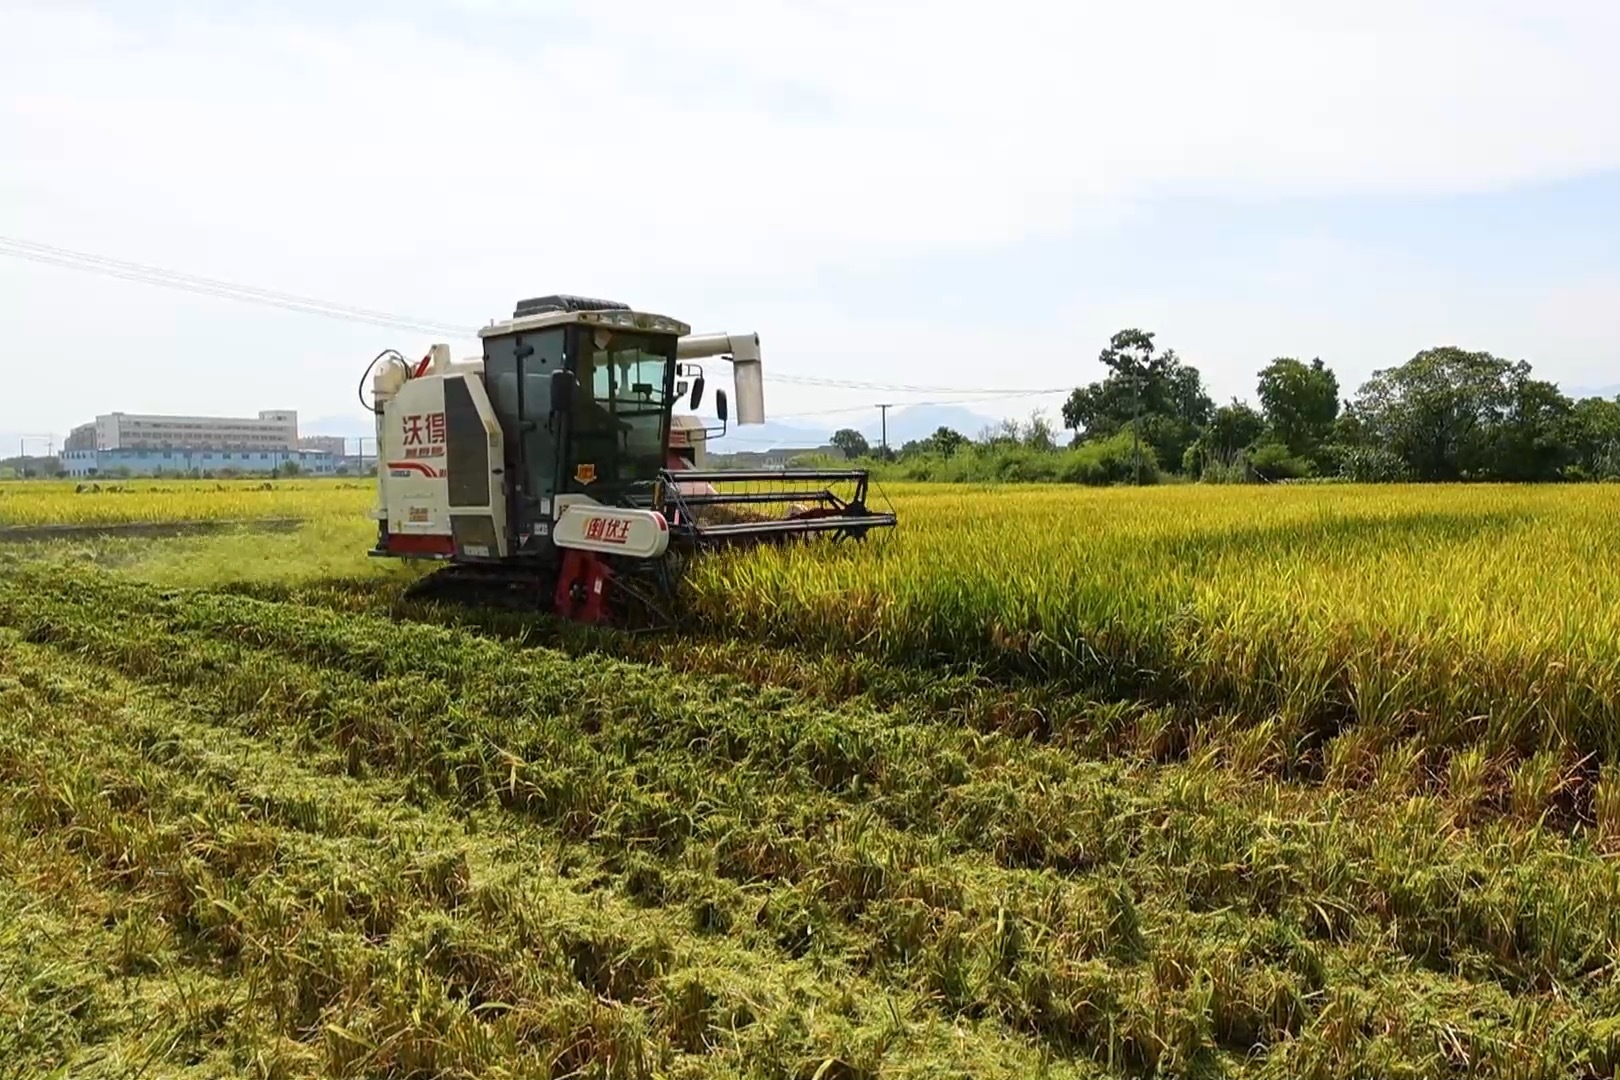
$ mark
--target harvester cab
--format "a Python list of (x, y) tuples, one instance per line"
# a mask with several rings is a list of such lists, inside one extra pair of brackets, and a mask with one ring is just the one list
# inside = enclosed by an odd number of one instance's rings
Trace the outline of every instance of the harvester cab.
[(681, 573), (694, 555), (713, 547), (817, 536), (858, 539), (895, 523), (895, 515), (866, 508), (868, 478), (864, 470), (708, 470), (708, 444), (729, 430), (732, 403), (723, 389), (714, 390), (715, 426), (674, 409), (679, 401), (698, 409), (708, 384), (701, 360), (718, 357), (730, 363), (739, 426), (764, 423), (763, 381), (757, 335), (693, 334), (685, 323), (609, 301), (554, 294), (520, 302), (510, 318), (481, 329), (482, 356), (458, 362), (441, 343), (415, 364), (389, 349), (372, 362), (372, 401), (378, 448), (377, 539), (373, 556), (438, 560), (448, 564), (419, 582), (415, 592), (481, 603), (498, 596), (588, 622), (654, 625), (670, 622)]

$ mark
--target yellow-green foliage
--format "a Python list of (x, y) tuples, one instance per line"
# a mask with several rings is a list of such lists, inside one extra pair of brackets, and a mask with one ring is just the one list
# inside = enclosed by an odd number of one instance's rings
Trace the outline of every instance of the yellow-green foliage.
[(1614, 758), (1620, 750), (1620, 578), (1607, 570), (1620, 562), (1620, 487), (1384, 487), (1308, 486), (1293, 488), (1182, 487), (1138, 490), (905, 488), (894, 494), (901, 524), (886, 543), (766, 551), (702, 564), (694, 577), (694, 597), (708, 622), (749, 638), (854, 650), (906, 663), (966, 662), (1104, 689), (1232, 706), (1312, 729), (1351, 717), (1397, 730), (1415, 724), (1440, 743), (1486, 740), (1508, 748), (1567, 743)]
[(892, 491), (902, 524), (886, 541), (722, 556), (694, 570), (688, 632), (664, 637), (600, 635), (519, 614), (452, 611), (398, 600), (413, 570), (369, 559), (371, 491), (358, 484), (161, 484), (127, 493), (9, 484), (0, 499), (13, 524), (303, 517), (303, 528), (157, 537), (84, 536), (0, 545), (0, 1061), (19, 1075), (634, 1077), (1171, 1076), (1610, 1077), (1620, 1068), (1620, 754), (1616, 753), (1618, 491), (1603, 488), (995, 489), (908, 486)]
[(85, 481), (0, 481), (0, 527), (54, 525), (82, 526), (133, 523), (155, 523), (364, 516), (376, 498), (373, 484), (363, 481), (315, 480), (230, 480), (208, 481), (169, 480)]
[[(716, 633), (918, 667), (967, 666), (1124, 697), (1191, 703), (1277, 721), (1279, 740), (1320, 741), (1353, 719), (1391, 739), (1419, 729), (1430, 744), (1527, 753), (1546, 747), (1620, 758), (1620, 587), (1620, 486), (1325, 486), (1120, 489), (890, 485), (900, 526), (868, 543), (790, 547), (704, 561), (688, 579), (698, 625)], [(293, 515), (317, 520), (298, 534), (188, 538), (133, 550), (123, 559), (139, 577), (185, 585), (357, 578), (401, 584), (412, 576), (364, 556), (372, 540), (370, 485), (327, 481), (219, 484), (169, 481), (135, 485), (129, 491), (76, 493), (72, 484), (0, 484), (0, 523), (233, 519)]]

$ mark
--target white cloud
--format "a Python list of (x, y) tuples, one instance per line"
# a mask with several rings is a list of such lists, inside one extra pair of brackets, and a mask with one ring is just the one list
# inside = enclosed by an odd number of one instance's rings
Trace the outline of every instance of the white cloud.
[[(1044, 234), (1105, 205), (1167, 191), (1244, 196), (1354, 190), (1458, 190), (1620, 166), (1619, 78), (1608, 54), (1620, 21), (1608, 4), (1589, 4), (1530, 19), (1475, 3), (1357, 5), (1353, 18), (1322, 4), (1070, 4), (1009, 0), (1000, 4), (712, 2), (673, 5), (637, 0), (573, 8), (588, 34), (548, 35), (557, 5), (480, 15), (484, 44), (448, 41), (399, 22), (354, 20), (328, 26), (92, 15), (33, 8), (11, 16), (3, 54), (14, 114), (6, 132), (57, 205), (146, 205), (209, 223), (259, 217), (263, 234), (349, 251), (357, 239), (413, 255), (430, 240), (467, 252), (528, 252), (537, 233), (605, 230), (610, 242), (645, 237), (636, 261), (652, 269), (881, 257)], [(826, 104), (826, 115), (783, 113), (783, 87)], [(704, 92), (717, 79), (730, 97)]]
[[(808, 2), (511, 4), (482, 1), (430, 13), (354, 16), (337, 4), (325, 18), (175, 14), (51, 4), (0, 13), (0, 232), (386, 309), (474, 323), (503, 312), (516, 293), (554, 288), (633, 297), (708, 326), (755, 324), (754, 314), (725, 299), (729, 286), (773, 281), (810, 290), (819, 268), (900, 264), (942, 252), (988, 249), (1119, 219), (1147, 199), (1189, 193), (1247, 199), (1354, 192), (1469, 192), (1620, 167), (1620, 75), (1609, 54), (1620, 33), (1620, 10), (1608, 3), (1516, 5), (1474, 3), (1102, 3)], [(147, 349), (172, 341), (161, 369), (193, 372), (224, 339), (236, 350), (267, 348), (306, 379), (333, 379), (326, 354), (377, 337), (116, 287), (96, 304)], [(772, 334), (801, 372), (818, 360), (806, 341), (855, 337), (876, 355), (922, 346), (945, 369), (973, 370), (994, 320), (956, 338), (950, 314), (901, 334), (854, 313), (838, 336), (779, 298)], [(43, 349), (91, 287), (63, 272), (6, 270), (4, 316)], [(98, 368), (109, 408), (152, 390), (133, 370)]]

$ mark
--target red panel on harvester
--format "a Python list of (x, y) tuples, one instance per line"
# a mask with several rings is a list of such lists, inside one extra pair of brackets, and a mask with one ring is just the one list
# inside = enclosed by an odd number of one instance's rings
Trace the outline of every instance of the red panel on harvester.
[(387, 549), (390, 554), (413, 555), (453, 555), (455, 551), (453, 538), (447, 535), (431, 534), (394, 533), (389, 535), (387, 542)]
[(611, 572), (607, 564), (589, 552), (577, 550), (565, 550), (554, 600), (556, 613), (564, 617), (588, 623), (599, 623), (607, 621), (606, 591)]

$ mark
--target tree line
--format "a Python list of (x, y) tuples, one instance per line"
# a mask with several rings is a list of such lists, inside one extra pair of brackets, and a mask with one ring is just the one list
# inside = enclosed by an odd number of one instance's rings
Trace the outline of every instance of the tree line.
[[(1099, 357), (1106, 376), (1074, 390), (1061, 407), (1062, 428), (1071, 434), (1064, 447), (1060, 433), (1039, 414), (1023, 424), (1008, 421), (971, 439), (946, 427), (891, 454), (893, 473), (919, 479), (1069, 479), (1093, 483), (1152, 482), (1165, 473), (1208, 482), (1276, 481), (1317, 477), (1363, 482), (1430, 481), (1536, 481), (1620, 479), (1620, 397), (1572, 399), (1551, 382), (1535, 378), (1530, 364), (1451, 346), (1426, 349), (1399, 366), (1376, 370), (1350, 398), (1342, 397), (1338, 377), (1321, 359), (1275, 358), (1258, 372), (1255, 404), (1236, 399), (1217, 406), (1205, 389), (1200, 371), (1169, 348), (1159, 349), (1152, 332), (1132, 328), (1115, 333)], [(849, 458), (872, 453), (864, 438), (848, 428), (832, 438)], [(1040, 454), (1067, 460), (1041, 461)]]

